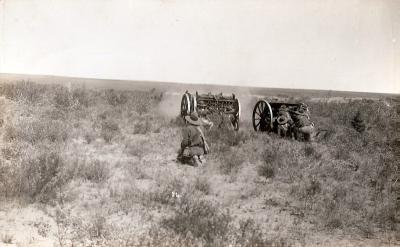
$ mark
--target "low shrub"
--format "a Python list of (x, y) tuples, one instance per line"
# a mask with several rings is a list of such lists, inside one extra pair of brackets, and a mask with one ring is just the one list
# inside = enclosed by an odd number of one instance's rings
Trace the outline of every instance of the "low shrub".
[(147, 145), (146, 147), (146, 142), (145, 140), (141, 140), (139, 141), (127, 141), (127, 143), (125, 145), (125, 152), (126, 152), (130, 155), (139, 157), (140, 158), (144, 155), (149, 151)]
[(305, 145), (304, 148), (304, 153), (306, 157), (309, 157), (316, 154), (316, 152), (315, 148), (311, 145)]
[(26, 119), (16, 123), (15, 125), (7, 125), (5, 128), (4, 140), (8, 142), (15, 141), (22, 141), (34, 144), (38, 143), (45, 140), (52, 142), (64, 142), (68, 137), (67, 127), (65, 123), (59, 120), (42, 119), (38, 119), (30, 120)]
[(18, 101), (22, 101), (31, 104), (37, 103), (38, 101), (42, 99), (46, 91), (46, 85), (38, 84), (35, 83), (30, 81), (19, 81), (15, 83), (6, 83), (2, 85), (2, 94), (7, 98), (11, 100)]
[(100, 238), (104, 238), (108, 237), (109, 233), (108, 225), (105, 217), (97, 213), (92, 218), (87, 227), (87, 230), (90, 238), (96, 239)]
[(214, 128), (205, 133), (207, 139), (209, 139), (211, 143), (215, 143), (215, 146), (225, 146), (232, 147), (237, 146), (244, 143), (250, 139), (250, 134), (247, 132), (242, 130), (238, 131), (234, 131), (226, 128)]
[(120, 129), (118, 123), (110, 119), (107, 119), (101, 123), (101, 137), (108, 143), (109, 143), (120, 133)]
[(44, 149), (39, 150), (37, 155), (26, 157), (24, 157), (21, 163), (21, 170), (19, 184), (19, 190), (22, 194), (27, 196), (32, 199), (36, 199), (42, 202), (46, 202), (56, 197), (56, 193), (61, 186), (68, 180), (71, 179), (63, 175), (64, 161), (57, 150), (49, 150), (42, 148)]
[(93, 182), (100, 183), (106, 181), (110, 176), (110, 169), (108, 165), (108, 163), (99, 161), (100, 160), (93, 160), (88, 162), (84, 162), (80, 169), (79, 173), (83, 178)]
[(65, 108), (70, 107), (73, 103), (72, 95), (66, 87), (59, 85), (55, 85), (53, 86), (52, 87), (53, 101), (55, 106), (58, 107)]
[(121, 105), (127, 103), (128, 99), (128, 96), (126, 92), (122, 91), (117, 91), (113, 89), (107, 89), (105, 92), (105, 96), (106, 100), (110, 105), (115, 106)]
[(88, 107), (90, 103), (90, 94), (88, 90), (84, 88), (74, 88), (72, 92), (72, 99), (76, 102), (81, 106), (86, 107)]
[(171, 179), (171, 180), (161, 184), (159, 184), (157, 189), (145, 195), (145, 199), (150, 202), (150, 206), (154, 206), (154, 202), (157, 206), (157, 204), (166, 205), (174, 205), (177, 203), (178, 199), (184, 196), (183, 193), (184, 185), (182, 181), (178, 179)]
[(143, 119), (139, 121), (134, 125), (134, 129), (133, 133), (136, 134), (145, 134), (151, 131), (152, 127), (152, 124), (150, 119), (148, 118)]
[(244, 220), (243, 219), (239, 221), (239, 227), (237, 230), (235, 234), (235, 241), (237, 246), (247, 247), (262, 246), (273, 246), (271, 241), (267, 240), (263, 234), (260, 228), (253, 219), (249, 218)]
[(173, 230), (176, 233), (182, 236), (186, 236), (190, 233), (196, 238), (204, 240), (207, 246), (209, 246), (219, 241), (226, 242), (232, 223), (232, 217), (229, 212), (230, 211), (224, 212), (210, 202), (202, 199), (186, 198), (184, 197), (178, 205), (174, 209), (174, 216), (161, 220), (161, 226), (165, 228)]
[(207, 179), (208, 178), (202, 177), (196, 177), (195, 183), (194, 185), (195, 189), (202, 192), (206, 195), (208, 195), (210, 192), (210, 185)]
[(5, 244), (12, 244), (13, 240), (14, 240), (14, 236), (10, 234), (6, 234), (8, 233), (4, 234), (1, 234), (1, 242)]
[(354, 117), (351, 122), (352, 125), (355, 130), (361, 133), (365, 131), (366, 127), (366, 125), (363, 117), (360, 111), (357, 111), (356, 115)]
[(231, 150), (223, 153), (223, 158), (221, 159), (220, 168), (223, 174), (227, 174), (236, 173), (244, 162), (245, 162), (246, 158), (244, 154), (239, 152), (236, 151), (238, 150)]
[(258, 175), (267, 178), (271, 178), (275, 177), (276, 169), (276, 168), (271, 165), (267, 163), (263, 163), (265, 164), (259, 166), (258, 169)]

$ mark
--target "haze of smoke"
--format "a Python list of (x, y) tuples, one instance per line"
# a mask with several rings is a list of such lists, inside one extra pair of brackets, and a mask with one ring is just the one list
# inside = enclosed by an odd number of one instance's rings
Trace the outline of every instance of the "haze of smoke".
[[(182, 96), (184, 93), (184, 91), (180, 92), (165, 92), (163, 99), (158, 106), (158, 110), (159, 114), (170, 119), (174, 118), (180, 114), (181, 102)], [(253, 109), (257, 101), (258, 97), (254, 95), (252, 95), (248, 92), (242, 91), (244, 92), (240, 92), (234, 93), (239, 100), (241, 105), (241, 121), (251, 121)], [(225, 95), (231, 95), (232, 92), (222, 92)], [(216, 95), (221, 92), (210, 92)], [(206, 93), (201, 91), (199, 89), (199, 93)], [(190, 93), (195, 93), (194, 91)]]

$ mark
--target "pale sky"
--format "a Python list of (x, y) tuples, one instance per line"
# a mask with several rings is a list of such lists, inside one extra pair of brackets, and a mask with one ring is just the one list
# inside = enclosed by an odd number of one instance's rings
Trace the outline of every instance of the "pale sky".
[(400, 0), (224, 0), (81, 0), (0, 0), (0, 73), (21, 73), (116, 79), (143, 80), (195, 83), (209, 83), (271, 87), (400, 93)]

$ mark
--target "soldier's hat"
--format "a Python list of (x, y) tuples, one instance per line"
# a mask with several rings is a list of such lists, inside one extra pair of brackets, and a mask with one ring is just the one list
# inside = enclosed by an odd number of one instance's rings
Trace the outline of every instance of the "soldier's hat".
[(204, 107), (206, 107), (207, 106), (205, 102), (202, 100), (197, 102), (197, 106)]
[(191, 124), (197, 126), (203, 125), (201, 124), (204, 122), (202, 122), (197, 113), (198, 112), (192, 112), (194, 113), (189, 114), (191, 115), (185, 116), (185, 120)]
[(295, 114), (300, 115), (306, 115), (306, 112), (304, 108), (302, 107), (298, 107), (300, 108), (296, 109), (296, 111), (294, 111)]
[(287, 118), (284, 116), (280, 116), (277, 118), (277, 122), (279, 125), (283, 125), (287, 123), (288, 122), (288, 118)]
[(288, 107), (285, 105), (281, 105), (279, 109), (279, 112), (284, 112), (288, 111)]

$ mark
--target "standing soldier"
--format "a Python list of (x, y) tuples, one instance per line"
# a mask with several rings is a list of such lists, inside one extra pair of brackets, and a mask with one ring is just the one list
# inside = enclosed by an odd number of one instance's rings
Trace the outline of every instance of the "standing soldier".
[(296, 140), (298, 140), (299, 134), (303, 134), (305, 141), (313, 141), (314, 125), (311, 121), (309, 116), (307, 113), (307, 109), (303, 106), (301, 106), (295, 111), (293, 116), (294, 120), (294, 135)]
[(201, 126), (203, 123), (196, 112), (195, 112), (188, 116), (184, 116), (187, 123), (183, 131), (183, 138), (181, 144), (181, 148), (178, 154), (178, 160), (182, 162), (182, 163), (186, 163), (197, 167), (204, 163), (203, 155), (209, 153), (209, 147), (205, 139)]

